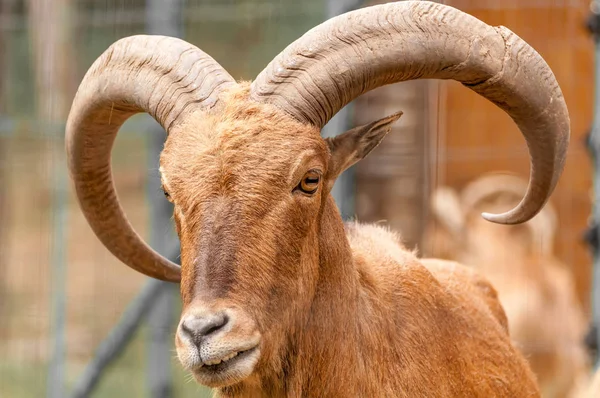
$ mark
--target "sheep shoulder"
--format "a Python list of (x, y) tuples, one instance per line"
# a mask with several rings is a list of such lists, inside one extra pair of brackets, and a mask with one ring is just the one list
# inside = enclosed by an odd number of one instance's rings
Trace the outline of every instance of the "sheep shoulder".
[[(504, 331), (508, 332), (507, 316), (498, 298), (497, 291), (488, 280), (472, 268), (453, 261), (429, 258), (419, 260), (415, 251), (408, 250), (404, 245), (400, 235), (386, 227), (375, 224), (361, 224), (354, 222), (346, 224), (346, 232), (355, 258), (359, 267), (358, 272), (362, 274), (370, 274), (384, 282), (382, 288), (398, 289), (398, 282), (410, 277), (411, 272), (419, 271), (421, 273), (427, 271), (437, 281), (444, 292), (454, 297), (466, 311), (471, 307), (475, 310), (495, 319)], [(398, 276), (399, 280), (384, 278), (393, 275)], [(387, 287), (384, 279), (390, 283)]]
[[(474, 270), (455, 262), (435, 259), (419, 259), (415, 252), (406, 249), (399, 235), (380, 225), (346, 223), (346, 234), (353, 254), (362, 304), (357, 314), (360, 325), (370, 325), (362, 334), (363, 347), (390, 347), (376, 355), (396, 359), (396, 365), (391, 367), (398, 380), (409, 381), (400, 386), (390, 386), (390, 390), (400, 387), (408, 396), (430, 393), (434, 396), (467, 396), (524, 397), (539, 396), (535, 377), (523, 357), (512, 344), (509, 336), (506, 316), (492, 285)], [(432, 391), (424, 391), (425, 386), (432, 386)], [(420, 386), (416, 391), (410, 391), (413, 386)]]

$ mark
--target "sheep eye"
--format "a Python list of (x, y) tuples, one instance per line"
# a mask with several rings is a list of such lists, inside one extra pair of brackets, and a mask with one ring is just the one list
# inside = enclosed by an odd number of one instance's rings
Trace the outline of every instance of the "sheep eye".
[(297, 188), (304, 193), (309, 194), (313, 194), (317, 191), (320, 180), (320, 175), (316, 170), (312, 170), (307, 172), (303, 178)]
[(168, 200), (170, 201), (171, 199), (170, 194), (163, 188), (162, 190), (164, 195), (167, 199)]

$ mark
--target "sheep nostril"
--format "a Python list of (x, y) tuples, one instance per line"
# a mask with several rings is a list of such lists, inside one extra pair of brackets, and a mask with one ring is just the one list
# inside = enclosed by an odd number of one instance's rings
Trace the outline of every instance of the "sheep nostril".
[(229, 317), (223, 313), (217, 313), (204, 316), (190, 316), (183, 320), (180, 327), (180, 333), (192, 341), (198, 347), (204, 338), (209, 335), (217, 332), (229, 323)]

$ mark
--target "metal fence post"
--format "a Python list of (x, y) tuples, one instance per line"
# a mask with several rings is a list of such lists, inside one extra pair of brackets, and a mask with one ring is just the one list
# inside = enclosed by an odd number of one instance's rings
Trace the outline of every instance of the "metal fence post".
[[(354, 167), (350, 167), (339, 176), (332, 190), (332, 194), (344, 220), (351, 218), (355, 215), (355, 174)], [(330, 137), (342, 133), (350, 128), (350, 121), (352, 109), (352, 102), (343, 108), (322, 128), (322, 137)], [(363, 0), (327, 0), (327, 18), (331, 18), (355, 9), (361, 6)]]
[(65, 39), (73, 35), (73, 3), (69, 0), (31, 0), (23, 2), (27, 15), (27, 25), (35, 82), (34, 100), (36, 105), (36, 115), (45, 127), (44, 133), (48, 151), (48, 178), (52, 181), (50, 221), (52, 225), (50, 261), (50, 356), (47, 369), (46, 394), (47, 398), (64, 398), (66, 391), (66, 360), (67, 352), (66, 329), (67, 308), (66, 285), (67, 274), (66, 241), (66, 232), (68, 219), (67, 202), (68, 179), (63, 148), (59, 139), (58, 131), (64, 131), (64, 121), (68, 113), (69, 106), (71, 69), (74, 63), (67, 61), (72, 58), (70, 47)]
[(593, 188), (594, 194), (592, 214), (592, 224), (587, 233), (587, 240), (591, 247), (593, 254), (593, 274), (591, 292), (591, 315), (592, 331), (591, 340), (595, 342), (590, 345), (596, 346), (596, 356), (594, 361), (597, 368), (600, 364), (600, 352), (597, 348), (600, 338), (600, 235), (599, 231), (600, 225), (600, 0), (591, 0), (590, 7), (592, 13), (588, 21), (588, 27), (593, 35), (595, 46), (594, 107), (593, 122), (589, 137), (588, 146), (593, 161), (594, 169)]
[[(52, 301), (51, 305), (52, 354), (48, 369), (47, 392), (47, 398), (61, 398), (65, 396), (66, 360), (67, 343), (66, 338), (66, 279), (67, 272), (66, 257), (66, 247), (65, 243), (66, 237), (67, 211), (67, 177), (60, 153), (56, 148), (56, 144), (52, 141), (51, 146), (53, 162), (53, 183), (52, 216), (53, 231), (52, 238), (52, 263), (51, 295)], [(56, 135), (54, 129), (49, 139), (54, 142)]]
[[(177, 289), (177, 285), (166, 282), (160, 282), (160, 289), (155, 303), (149, 315), (148, 321), (149, 331), (147, 369), (147, 380), (150, 396), (154, 398), (168, 398), (172, 396), (171, 355), (171, 329), (174, 318), (174, 308)], [(166, 200), (161, 192), (158, 158), (163, 148), (165, 132), (157, 123), (153, 123), (149, 137), (150, 143), (148, 152), (150, 168), (153, 172), (147, 181), (147, 194), (150, 205), (150, 238), (151, 246), (160, 253), (166, 256), (173, 252), (172, 248), (177, 242), (170, 218), (173, 212), (172, 205)], [(182, 37), (183, 9), (183, 0), (146, 0), (146, 21), (148, 33), (178, 37)]]

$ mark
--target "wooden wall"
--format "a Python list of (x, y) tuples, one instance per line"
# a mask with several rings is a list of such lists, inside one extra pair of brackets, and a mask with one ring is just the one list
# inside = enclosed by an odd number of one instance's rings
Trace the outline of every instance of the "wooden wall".
[[(591, 206), (590, 200), (592, 177), (591, 163), (584, 144), (584, 137), (591, 125), (593, 98), (593, 41), (583, 25), (589, 12), (589, 0), (542, 1), (538, 0), (448, 0), (444, 2), (471, 14), (491, 25), (504, 25), (528, 42), (542, 55), (553, 70), (561, 86), (569, 108), (571, 120), (571, 141), (565, 173), (551, 199), (558, 211), (560, 222), (556, 245), (559, 257), (572, 267), (576, 279), (580, 298), (587, 310), (589, 306), (589, 285), (591, 260), (588, 249), (581, 239), (586, 228)], [(411, 149), (422, 154), (422, 158), (429, 161), (420, 163), (425, 170), (418, 170), (419, 162), (412, 162), (416, 175), (428, 174), (428, 178), (418, 177), (419, 182), (429, 185), (413, 195), (409, 212), (419, 218), (417, 225), (428, 222), (425, 194), (438, 184), (446, 184), (460, 189), (469, 181), (488, 171), (508, 170), (528, 178), (529, 166), (526, 145), (516, 126), (506, 114), (481, 97), (455, 82), (430, 81), (427, 92), (429, 97), (419, 102), (426, 105), (428, 122), (423, 122), (411, 135), (425, 134), (427, 138), (417, 142), (421, 147)], [(368, 186), (372, 195), (374, 187), (370, 173), (360, 171), (370, 166), (366, 164), (358, 166), (357, 190)], [(414, 243), (419, 244), (418, 232), (413, 221), (402, 221), (400, 228), (406, 230)], [(364, 101), (358, 104), (358, 115), (362, 122), (369, 113), (377, 112)], [(371, 209), (366, 218), (371, 221), (385, 218), (385, 214), (377, 214)], [(383, 149), (377, 148), (371, 162), (382, 156)], [(360, 219), (362, 201), (357, 196), (357, 213)], [(381, 194), (395, 191), (389, 188)], [(397, 203), (401, 206), (406, 199)]]

